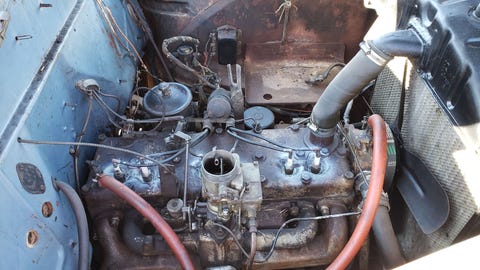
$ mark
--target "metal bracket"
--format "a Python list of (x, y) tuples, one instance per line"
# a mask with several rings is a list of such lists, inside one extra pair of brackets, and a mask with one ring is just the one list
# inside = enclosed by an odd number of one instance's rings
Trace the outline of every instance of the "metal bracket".
[(236, 77), (234, 82), (233, 77), (232, 69), (229, 63), (227, 66), (227, 73), (230, 86), (230, 95), (231, 103), (233, 110), (235, 118), (239, 119), (243, 118), (244, 106), (244, 96), (242, 90), (242, 70), (241, 66), (237, 64), (235, 65), (236, 69)]

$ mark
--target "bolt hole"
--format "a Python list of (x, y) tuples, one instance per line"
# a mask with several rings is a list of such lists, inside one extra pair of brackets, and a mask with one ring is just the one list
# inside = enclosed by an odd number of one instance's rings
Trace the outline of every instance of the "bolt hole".
[(29, 230), (26, 236), (26, 243), (27, 247), (32, 248), (37, 244), (39, 237), (38, 232), (34, 230)]
[(53, 212), (53, 206), (51, 202), (48, 201), (42, 204), (42, 215), (47, 218), (51, 216)]
[(265, 100), (271, 100), (272, 99), (272, 95), (270, 94), (264, 94), (263, 97)]

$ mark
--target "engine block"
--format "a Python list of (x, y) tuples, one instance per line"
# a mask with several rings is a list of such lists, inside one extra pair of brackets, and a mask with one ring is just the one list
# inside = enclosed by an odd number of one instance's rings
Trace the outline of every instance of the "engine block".
[[(270, 149), (236, 139), (223, 129), (218, 128), (198, 143), (194, 143), (199, 134), (189, 133), (192, 139), (187, 159), (184, 151), (164, 166), (154, 166), (146, 160), (100, 147), (91, 163), (91, 179), (97, 174), (110, 174), (138, 193), (154, 206), (177, 233), (200, 267), (216, 267), (223, 266), (240, 267), (242, 263), (242, 248), (247, 251), (251, 244), (249, 228), (253, 227), (258, 231), (256, 242), (257, 249), (254, 265), (256, 269), (286, 268), (327, 264), (335, 257), (347, 240), (348, 227), (345, 216), (321, 221), (311, 220), (300, 221), (285, 228), (276, 236), (277, 229), (288, 219), (342, 213), (351, 205), (354, 195), (354, 179), (346, 149), (337, 135), (328, 147), (320, 148), (313, 147), (310, 130), (296, 125), (286, 128), (262, 130), (260, 134), (281, 145), (285, 145), (302, 151)], [(145, 269), (174, 269), (178, 267), (172, 254), (159, 234), (138, 214), (112, 193), (90, 180), (83, 188), (90, 213), (95, 221), (100, 243), (105, 253), (103, 267), (125, 268), (142, 265)], [(168, 133), (138, 133), (128, 137), (102, 137), (102, 144), (128, 149), (152, 156), (167, 151), (174, 145), (183, 147), (182, 141)], [(266, 257), (275, 238), (275, 248), (266, 261), (262, 262)], [(261, 140), (251, 140), (261, 145)]]

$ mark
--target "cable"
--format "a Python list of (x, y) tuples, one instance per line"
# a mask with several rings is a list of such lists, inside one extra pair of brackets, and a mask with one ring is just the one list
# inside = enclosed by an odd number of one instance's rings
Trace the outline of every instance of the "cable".
[(138, 152), (126, 149), (101, 144), (91, 143), (73, 142), (51, 141), (29, 140), (23, 139), (19, 137), (16, 142), (29, 144), (46, 145), (67, 145), (72, 146), (79, 145), (77, 146), (95, 147), (108, 149), (114, 151), (122, 152), (131, 154), (153, 162), (158, 165), (165, 168), (167, 167), (161, 163), (164, 161), (158, 161), (145, 155)]
[(134, 62), (133, 56), (131, 52), (125, 44), (123, 43), (118, 35), (117, 30), (124, 39), (133, 50), (143, 69), (150, 75), (154, 78), (160, 80), (159, 78), (151, 73), (143, 60), (140, 54), (136, 49), (135, 46), (129, 39), (118, 24), (113, 15), (110, 9), (104, 4), (103, 0), (96, 0), (97, 6), (98, 6), (105, 21), (108, 25), (113, 35), (119, 44), (127, 51)]
[(230, 234), (230, 235), (233, 239), (236, 244), (240, 249), (242, 253), (243, 253), (245, 257), (249, 259), (250, 257), (246, 250), (245, 250), (241, 244), (235, 236), (233, 232), (227, 227), (221, 224), (213, 222), (209, 223), (215, 226), (219, 227), (223, 229)]
[(140, 22), (142, 28), (145, 33), (146, 33), (149, 40), (154, 48), (155, 51), (164, 69), (169, 80), (172, 81), (174, 80), (172, 75), (155, 41), (150, 27), (148, 23), (145, 20), (141, 10), (139, 10), (136, 4), (131, 2), (131, 0), (128, 0), (128, 2), (133, 9), (133, 10)]
[(257, 245), (256, 242), (257, 238), (256, 231), (252, 231), (251, 234), (250, 252), (247, 264), (246, 263), (247, 270), (253, 269), (252, 268), (257, 249)]
[(372, 166), (372, 171), (368, 188), (361, 215), (349, 240), (340, 253), (330, 265), (327, 269), (345, 269), (355, 257), (367, 238), (374, 220), (376, 213), (383, 191), (383, 186), (387, 162), (387, 144), (386, 125), (383, 119), (378, 115), (373, 115), (368, 118), (368, 123), (374, 133), (372, 139), (373, 143)]
[(120, 112), (121, 100), (118, 96), (110, 94), (104, 93), (102, 91), (98, 91), (99, 94), (105, 97), (107, 97), (115, 99), (117, 101), (117, 105), (116, 112)]
[[(78, 136), (77, 142), (81, 142), (86, 132), (90, 118), (92, 110), (93, 104), (92, 97), (90, 94), (88, 97), (88, 107), (87, 112), (84, 123), (80, 132)], [(79, 191), (80, 187), (80, 179), (78, 169), (78, 164), (79, 150), (80, 146), (78, 144), (74, 149), (73, 153), (72, 154), (73, 158), (74, 176), (77, 193)]]
[(336, 62), (327, 67), (327, 69), (321, 74), (319, 74), (309, 79), (305, 81), (306, 83), (315, 84), (319, 82), (323, 82), (330, 74), (333, 68), (338, 67), (342, 67), (342, 69), (345, 65), (345, 64), (340, 62)]
[(235, 133), (227, 129), (227, 133), (233, 137), (241, 141), (254, 145), (261, 147), (262, 147), (276, 151), (289, 153), (292, 151), (288, 149), (283, 149), (276, 146), (275, 147), (268, 145), (267, 145), (242, 137)]
[(85, 270), (89, 269), (89, 236), (88, 223), (86, 213), (81, 200), (76, 191), (69, 185), (63, 182), (54, 180), (52, 184), (55, 189), (63, 192), (63, 193), (70, 203), (72, 209), (77, 223), (78, 237), (78, 246), (79, 250), (78, 257), (78, 270)]
[[(155, 153), (147, 155), (145, 156), (152, 158), (154, 157), (168, 155), (173, 154), (173, 155), (165, 159), (158, 161), (163, 164), (171, 161), (183, 153), (186, 149), (185, 147), (179, 149), (166, 151), (164, 152)], [(207, 137), (209, 132), (208, 130), (205, 130), (200, 133), (198, 137), (192, 140), (191, 144), (191, 148), (192, 148), (197, 145)], [(125, 162), (126, 161), (117, 160), (117, 163), (127, 166), (134, 167), (148, 167), (156, 165), (154, 164), (137, 164)]]
[(271, 144), (281, 148), (288, 149), (294, 151), (316, 151), (321, 149), (309, 148), (299, 148), (287, 146), (285, 146), (269, 139), (265, 137), (258, 134), (254, 133), (244, 130), (239, 129), (232, 127), (227, 128), (235, 132), (251, 136), (265, 141)]
[(355, 152), (352, 144), (349, 138), (346, 134), (343, 128), (340, 124), (341, 123), (337, 123), (337, 126), (342, 135), (345, 139), (350, 150), (354, 159), (356, 165), (362, 176), (364, 184), (368, 186), (368, 183), (366, 175), (361, 166), (361, 164)]
[(173, 43), (178, 41), (185, 42), (193, 43), (197, 47), (199, 43), (199, 40), (188, 36), (175, 36), (177, 37), (172, 37), (168, 39), (165, 39), (162, 44), (162, 51), (170, 61), (171, 61), (176, 65), (182, 69), (191, 73), (207, 86), (213, 89), (217, 89), (217, 86), (211, 83), (203, 77), (195, 70), (184, 64), (169, 51), (168, 46)]
[(262, 261), (253, 261), (256, 263), (263, 263), (267, 261), (271, 257), (273, 253), (280, 233), (285, 227), (287, 225), (293, 222), (299, 221), (316, 220), (321, 220), (331, 218), (343, 217), (357, 215), (361, 214), (360, 210), (359, 212), (351, 212), (338, 214), (334, 214), (321, 216), (309, 217), (297, 218), (293, 218), (284, 222), (277, 231), (268, 254), (267, 255)]

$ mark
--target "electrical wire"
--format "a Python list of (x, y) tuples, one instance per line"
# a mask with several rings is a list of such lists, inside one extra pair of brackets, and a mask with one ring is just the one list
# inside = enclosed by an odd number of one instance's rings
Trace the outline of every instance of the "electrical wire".
[[(90, 119), (93, 106), (93, 102), (92, 97), (90, 94), (88, 97), (88, 106), (86, 116), (81, 130), (78, 136), (77, 142), (81, 142), (86, 132)], [(80, 178), (78, 169), (78, 165), (79, 151), (80, 147), (78, 144), (74, 149), (73, 154), (72, 152), (74, 164), (74, 176), (76, 188), (77, 193), (78, 192), (80, 188)]]
[(172, 81), (174, 80), (172, 75), (155, 41), (153, 35), (152, 31), (148, 23), (146, 22), (142, 12), (134, 2), (133, 4), (131, 0), (127, 0), (127, 1), (130, 5), (132, 7), (133, 11), (138, 19), (144, 32), (145, 32), (155, 51), (164, 69), (169, 80)]
[(340, 123), (337, 123), (337, 126), (342, 135), (345, 139), (354, 159), (354, 161), (359, 170), (361, 175), (362, 175), (363, 181), (365, 185), (368, 185), (368, 183), (366, 175), (361, 166), (361, 164), (357, 156), (353, 147), (353, 145), (350, 140)]
[(58, 145), (81, 146), (92, 147), (103, 148), (108, 149), (114, 151), (122, 152), (134, 155), (153, 162), (157, 165), (166, 168), (165, 164), (161, 163), (164, 161), (159, 161), (149, 157), (148, 156), (135, 151), (130, 150), (116, 147), (107, 145), (93, 143), (77, 142), (50, 141), (32, 140), (23, 139), (19, 137), (16, 142), (28, 144), (47, 145)]
[(276, 233), (270, 249), (268, 253), (262, 261), (253, 261), (256, 263), (263, 263), (267, 261), (271, 257), (273, 253), (279, 236), (281, 231), (289, 224), (293, 222), (301, 221), (316, 220), (322, 220), (332, 218), (343, 217), (357, 215), (361, 214), (361, 210), (356, 212), (351, 212), (338, 214), (334, 214), (321, 216), (310, 217), (294, 218), (288, 220), (283, 223), (279, 228)]
[[(183, 147), (175, 150), (171, 150), (147, 155), (146, 156), (150, 158), (161, 156), (169, 155), (173, 154), (173, 155), (165, 159), (158, 161), (163, 164), (169, 162), (173, 160), (184, 152), (187, 148)], [(205, 139), (208, 135), (209, 131), (206, 129), (200, 133), (199, 134), (197, 138), (192, 139), (191, 144), (191, 148), (192, 148), (197, 145)], [(133, 167), (148, 167), (156, 165), (154, 164), (139, 164), (131, 163), (119, 160), (116, 161), (116, 162), (123, 165)]]
[(249, 131), (239, 129), (232, 127), (229, 128), (229, 129), (235, 132), (247, 135), (260, 139), (278, 147), (285, 149), (288, 149), (294, 151), (316, 151), (321, 149), (309, 148), (300, 148), (282, 145), (259, 134), (253, 133)]
[(248, 253), (243, 247), (233, 232), (227, 227), (221, 224), (213, 222), (209, 223), (215, 226), (219, 227), (226, 231), (226, 232), (230, 234), (230, 235), (233, 239), (236, 244), (244, 255), (245, 257), (249, 259), (250, 257)]
[(306, 83), (315, 84), (319, 82), (323, 82), (330, 74), (333, 68), (338, 67), (344, 68), (345, 64), (340, 62), (336, 62), (327, 67), (325, 71), (321, 74), (319, 74), (310, 79), (306, 80)]
[[(186, 42), (194, 44), (197, 47), (199, 43), (199, 40), (188, 36), (175, 36), (177, 37), (172, 37), (164, 40), (162, 44), (162, 51), (169, 60), (171, 61), (177, 66), (182, 69), (191, 73), (204, 84), (212, 89), (216, 89), (218, 86), (211, 83), (195, 70), (183, 63), (173, 54), (169, 51), (168, 46), (175, 42)], [(203, 66), (199, 63), (200, 67), (208, 71), (209, 69)]]
[(115, 99), (117, 102), (117, 106), (116, 111), (119, 112), (120, 110), (121, 103), (121, 99), (117, 96), (112, 94), (103, 93), (102, 91), (98, 91), (99, 94), (105, 97), (107, 97)]
[(113, 15), (111, 11), (105, 4), (102, 0), (96, 0), (95, 2), (100, 10), (103, 17), (105, 21), (109, 27), (113, 35), (117, 41), (129, 54), (132, 60), (135, 62), (133, 55), (129, 48), (122, 42), (120, 37), (117, 32), (118, 31), (123, 38), (133, 50), (137, 59), (138, 59), (144, 71), (154, 78), (160, 80), (159, 78), (151, 73), (142, 58), (140, 54), (136, 49), (135, 46), (129, 39), (118, 24)]
[(260, 143), (240, 136), (234, 132), (233, 132), (228, 129), (226, 130), (228, 134), (237, 139), (246, 143), (247, 143), (261, 147), (277, 151), (282, 152), (290, 153), (291, 151), (292, 150), (276, 147), (278, 146), (272, 146)]

